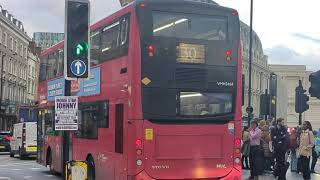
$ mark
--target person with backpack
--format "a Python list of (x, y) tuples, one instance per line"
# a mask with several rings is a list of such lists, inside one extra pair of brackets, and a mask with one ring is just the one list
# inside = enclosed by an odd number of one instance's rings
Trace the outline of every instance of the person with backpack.
[(287, 151), (288, 145), (288, 134), (287, 129), (284, 125), (284, 119), (282, 118), (278, 118), (276, 127), (272, 129), (271, 134), (272, 142), (274, 149), (274, 153), (276, 160), (276, 167), (274, 170), (274, 175), (277, 176), (278, 176), (278, 180), (285, 180), (286, 178), (286, 167), (285, 156)]
[(312, 155), (312, 149), (314, 145), (314, 137), (311, 124), (309, 121), (304, 121), (303, 123), (302, 132), (300, 136), (299, 149), (299, 153), (301, 160), (301, 169), (303, 176), (304, 180), (308, 180), (311, 178), (310, 171), (310, 158)]

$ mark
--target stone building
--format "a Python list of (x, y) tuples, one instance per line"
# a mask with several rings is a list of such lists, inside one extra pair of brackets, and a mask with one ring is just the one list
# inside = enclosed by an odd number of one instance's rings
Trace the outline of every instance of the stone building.
[(30, 42), (28, 50), (28, 60), (27, 87), (27, 98), (26, 103), (29, 105), (34, 105), (37, 100), (37, 88), (38, 84), (39, 72), (40, 56), (41, 48), (36, 47), (34, 42)]
[[(308, 94), (308, 90), (310, 86), (309, 78), (310, 72), (306, 71), (306, 65), (269, 65), (270, 70), (276, 73), (285, 83), (283, 84), (286, 91), (286, 95), (288, 100), (287, 103), (287, 125), (290, 127), (294, 127), (298, 125), (299, 119), (299, 115), (295, 111), (295, 89), (298, 85), (299, 80), (302, 80), (302, 83), (305, 90), (307, 90), (306, 94)], [(310, 121), (314, 129), (318, 130), (320, 127), (320, 120), (319, 122), (320, 114), (320, 100), (314, 98), (310, 98), (309, 105), (309, 110), (302, 114), (302, 120), (306, 120)]]
[(0, 6), (0, 64), (0, 103), (0, 130), (9, 129), (15, 121), (17, 112), (18, 105), (26, 103), (27, 96), (27, 81), (28, 59), (28, 45), (31, 40), (24, 30), (22, 22), (17, 19), (11, 14)]
[(42, 50), (44, 50), (51, 47), (52, 46), (63, 40), (64, 40), (64, 33), (46, 32), (35, 32), (33, 35), (33, 40), (36, 44), (37, 47), (41, 47)]
[[(268, 57), (264, 54), (261, 42), (257, 34), (253, 31), (252, 45), (253, 49), (252, 50), (252, 94), (251, 105), (254, 109), (253, 113), (254, 117), (260, 117), (260, 95), (264, 94), (266, 88), (268, 90), (268, 84), (270, 77), (271, 72), (268, 68)], [(243, 71), (244, 76), (245, 74), (245, 84), (244, 88), (245, 92), (244, 99), (244, 105), (242, 109), (243, 116), (247, 116), (246, 109), (248, 106), (248, 99), (249, 77), (249, 47), (250, 27), (244, 23), (241, 22), (240, 30), (241, 32), (242, 59), (243, 61), (242, 65)]]

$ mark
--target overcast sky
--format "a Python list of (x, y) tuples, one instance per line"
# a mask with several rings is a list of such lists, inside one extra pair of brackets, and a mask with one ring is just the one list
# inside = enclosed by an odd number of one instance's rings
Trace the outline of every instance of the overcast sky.
[[(319, 17), (320, 0), (307, 0), (307, 2), (299, 0), (254, 0), (254, 10), (253, 27), (259, 36), (266, 54), (269, 56), (269, 63), (286, 64), (305, 64), (309, 70), (316, 70), (320, 69), (320, 24), (316, 17)], [(63, 32), (64, 24), (64, 4), (65, 0), (0, 0), (0, 4), (12, 14), (16, 18), (22, 21), (26, 30), (31, 38), (33, 32), (43, 31), (56, 32)], [(114, 12), (120, 8), (118, 0), (91, 0), (92, 4), (92, 9), (91, 11), (92, 23)], [(250, 0), (215, 0), (221, 5), (236, 8), (239, 12), (241, 20), (248, 24), (250, 21)]]

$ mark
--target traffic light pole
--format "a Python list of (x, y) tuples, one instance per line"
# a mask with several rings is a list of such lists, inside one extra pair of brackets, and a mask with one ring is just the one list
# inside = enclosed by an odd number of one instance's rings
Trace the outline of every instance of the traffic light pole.
[[(72, 144), (72, 140), (70, 135), (70, 131), (63, 131), (63, 143), (62, 147), (63, 151), (62, 168), (62, 179), (65, 179), (66, 175), (66, 173), (65, 168), (68, 161), (72, 159), (71, 152), (71, 150), (70, 145)], [(71, 96), (71, 81), (67, 80), (65, 80), (65, 84), (64, 88), (65, 96)]]
[(302, 123), (302, 113), (299, 113), (299, 124), (301, 127)]
[[(66, 174), (65, 168), (68, 161), (72, 160), (72, 156), (71, 152), (72, 152), (71, 146), (72, 144), (71, 131), (63, 131), (63, 148), (62, 146), (63, 151), (61, 152), (63, 152), (62, 171), (62, 179), (65, 179), (66, 175), (65, 172)], [(71, 81), (69, 80), (65, 80), (65, 96), (71, 96)]]

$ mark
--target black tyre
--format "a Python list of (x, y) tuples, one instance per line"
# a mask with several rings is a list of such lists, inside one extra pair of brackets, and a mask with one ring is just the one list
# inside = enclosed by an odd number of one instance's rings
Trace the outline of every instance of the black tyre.
[(52, 167), (52, 158), (51, 149), (48, 149), (47, 156), (47, 166), (49, 166), (49, 171), (52, 173), (54, 173), (54, 169)]
[(95, 167), (94, 160), (92, 156), (90, 156), (87, 158), (88, 166), (88, 180), (95, 180)]

